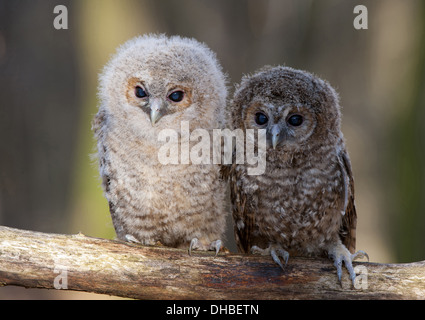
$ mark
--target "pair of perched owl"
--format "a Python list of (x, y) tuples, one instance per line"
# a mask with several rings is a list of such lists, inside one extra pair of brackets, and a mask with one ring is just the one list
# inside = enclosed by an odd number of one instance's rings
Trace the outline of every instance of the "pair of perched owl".
[[(219, 251), (225, 228), (225, 192), (228, 180), (230, 184), (236, 242), (241, 252), (249, 253), (254, 252), (271, 255), (274, 261), (282, 267), (281, 257), (287, 263), (289, 255), (318, 255), (326, 253), (333, 259), (340, 279), (343, 261), (354, 281), (355, 275), (351, 261), (366, 254), (361, 251), (355, 253), (356, 216), (352, 172), (340, 127), (340, 109), (337, 95), (329, 84), (307, 72), (285, 67), (265, 68), (251, 76), (244, 77), (237, 87), (229, 108), (227, 104), (226, 78), (214, 54), (209, 48), (193, 39), (149, 35), (135, 38), (125, 43), (107, 65), (100, 77), (99, 95), (100, 106), (93, 123), (97, 143), (102, 183), (118, 238), (150, 245), (160, 243), (167, 246), (189, 248), (189, 254), (193, 249)], [(215, 129), (265, 129), (267, 145), (267, 160), (265, 173), (260, 175), (247, 175), (249, 164), (220, 165), (183, 163), (163, 165), (158, 158), (159, 151), (164, 142), (157, 139), (161, 130), (172, 129), (182, 138), (182, 121), (187, 121), (191, 130), (204, 129), (211, 133)]]

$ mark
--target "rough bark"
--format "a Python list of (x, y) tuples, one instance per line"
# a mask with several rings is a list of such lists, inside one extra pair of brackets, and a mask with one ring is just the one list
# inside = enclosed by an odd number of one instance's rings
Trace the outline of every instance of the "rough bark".
[(220, 254), (216, 257), (211, 253), (197, 252), (191, 257), (183, 250), (161, 247), (150, 247), (110, 240), (88, 237), (81, 234), (73, 235), (50, 234), (0, 227), (0, 286), (12, 285), (36, 288), (46, 288), (53, 289), (59, 285), (67, 285), (67, 289), (141, 299), (423, 299), (425, 295), (425, 261), (405, 264), (354, 263), (359, 274), (354, 288), (345, 271), (341, 285), (338, 281), (335, 268), (330, 260), (323, 259), (291, 258), (283, 271), (267, 257), (235, 254)]

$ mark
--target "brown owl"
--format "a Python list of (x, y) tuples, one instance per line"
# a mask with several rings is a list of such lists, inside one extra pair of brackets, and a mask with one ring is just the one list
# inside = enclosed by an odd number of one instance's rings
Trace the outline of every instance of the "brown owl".
[(231, 192), (236, 241), (240, 252), (270, 254), (275, 262), (283, 268), (280, 257), (287, 263), (289, 255), (319, 256), (326, 253), (334, 260), (339, 281), (341, 278), (343, 261), (353, 281), (356, 275), (351, 264), (354, 259), (368, 255), (362, 251), (355, 252), (356, 230), (356, 211), (354, 201), (353, 177), (349, 158), (340, 127), (340, 108), (337, 94), (328, 83), (307, 72), (285, 67), (266, 67), (253, 75), (244, 77), (236, 89), (231, 106), (233, 129), (264, 129), (266, 134), (266, 166), (264, 174), (256, 175), (248, 175), (249, 164), (233, 164), (230, 170)]
[[(168, 163), (161, 162), (161, 152), (166, 140), (176, 136), (176, 151), (180, 149), (186, 130), (202, 129), (208, 132), (225, 126), (227, 89), (225, 77), (214, 53), (204, 45), (193, 39), (160, 35), (147, 35), (134, 38), (119, 48), (100, 76), (99, 92), (100, 106), (93, 122), (93, 127), (97, 141), (100, 172), (105, 195), (108, 201), (114, 226), (119, 239), (150, 245), (158, 243), (173, 247), (188, 247), (194, 249), (219, 251), (225, 227), (224, 199), (226, 184), (221, 178), (218, 165), (206, 163), (193, 164), (185, 153), (195, 142), (191, 140), (186, 149), (177, 154), (177, 158)], [(162, 139), (164, 131), (176, 134)]]

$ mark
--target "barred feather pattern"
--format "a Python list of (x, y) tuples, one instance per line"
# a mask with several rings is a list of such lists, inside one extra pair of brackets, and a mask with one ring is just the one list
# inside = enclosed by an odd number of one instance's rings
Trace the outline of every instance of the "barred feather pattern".
[[(307, 72), (285, 67), (277, 67), (263, 69), (251, 76), (245, 77), (237, 88), (232, 103), (232, 111), (234, 127), (246, 129), (257, 128), (250, 116), (262, 111), (269, 118), (269, 125), (261, 127), (267, 129), (267, 161), (265, 173), (261, 175), (249, 175), (247, 171), (249, 164), (234, 164), (225, 171), (230, 181), (235, 235), (239, 250), (249, 254), (253, 245), (265, 249), (271, 244), (278, 244), (292, 255), (301, 255), (314, 256), (326, 254), (329, 249), (341, 242), (354, 254), (355, 249), (357, 216), (354, 201), (354, 185), (350, 162), (340, 127), (340, 113), (337, 95), (328, 83)], [(270, 146), (270, 126), (278, 126), (285, 134), (275, 150)], [(287, 122), (288, 117), (294, 113), (302, 115), (305, 119), (302, 127), (290, 127)]]

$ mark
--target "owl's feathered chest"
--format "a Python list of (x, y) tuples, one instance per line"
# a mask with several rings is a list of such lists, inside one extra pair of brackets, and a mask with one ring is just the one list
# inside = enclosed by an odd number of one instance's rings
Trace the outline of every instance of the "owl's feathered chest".
[[(156, 201), (151, 197), (155, 197), (161, 200), (166, 207), (167, 200), (163, 198), (166, 192), (170, 193), (170, 197), (190, 197), (194, 189), (198, 192), (207, 189), (206, 192), (218, 185), (224, 184), (216, 179), (219, 177), (219, 167), (215, 165), (172, 164), (162, 164), (159, 158), (160, 150), (164, 145), (164, 142), (157, 141), (157, 138), (153, 139), (141, 138), (131, 133), (123, 131), (116, 132), (111, 131), (102, 142), (102, 146), (98, 148), (104, 151), (100, 154), (101, 160), (101, 174), (108, 177), (111, 191), (113, 189), (128, 193), (134, 193), (133, 200), (138, 199), (144, 201), (144, 205), (153, 205)], [(145, 197), (150, 197), (153, 199), (145, 199)]]
[[(173, 246), (187, 245), (194, 236), (195, 232), (201, 229), (198, 224), (203, 221), (205, 227), (213, 226), (212, 238), (217, 237), (217, 230), (222, 228), (224, 224), (223, 204), (225, 185), (221, 179), (218, 166), (214, 165), (172, 164), (165, 165), (158, 162), (157, 147), (145, 141), (124, 141), (119, 144), (104, 140), (100, 170), (104, 181), (105, 195), (109, 203), (113, 220), (119, 238), (131, 233), (138, 240), (148, 244), (159, 241), (163, 244)], [(216, 228), (212, 221), (205, 222), (205, 216), (219, 217)]]
[(244, 190), (253, 195), (258, 195), (258, 207), (269, 207), (269, 204), (282, 207), (288, 210), (300, 212), (304, 209), (310, 208), (320, 209), (320, 204), (322, 200), (332, 201), (332, 198), (338, 198), (338, 194), (341, 190), (342, 186), (341, 176), (336, 163), (331, 163), (325, 168), (320, 168), (308, 166), (295, 168), (289, 167), (270, 168), (270, 165), (266, 168), (266, 172), (261, 176), (247, 175), (245, 171), (240, 177), (239, 183), (243, 184)]
[(239, 185), (246, 193), (250, 209), (255, 212), (253, 225), (254, 237), (278, 240), (287, 248), (302, 253), (314, 253), (332, 238), (336, 237), (341, 224), (342, 216), (340, 212), (342, 185), (341, 173), (337, 163), (331, 156), (323, 158), (323, 162), (318, 163), (314, 166), (308, 161), (298, 162), (297, 166), (289, 163), (267, 163), (264, 175), (254, 176), (247, 175), (243, 166), (239, 168)]

